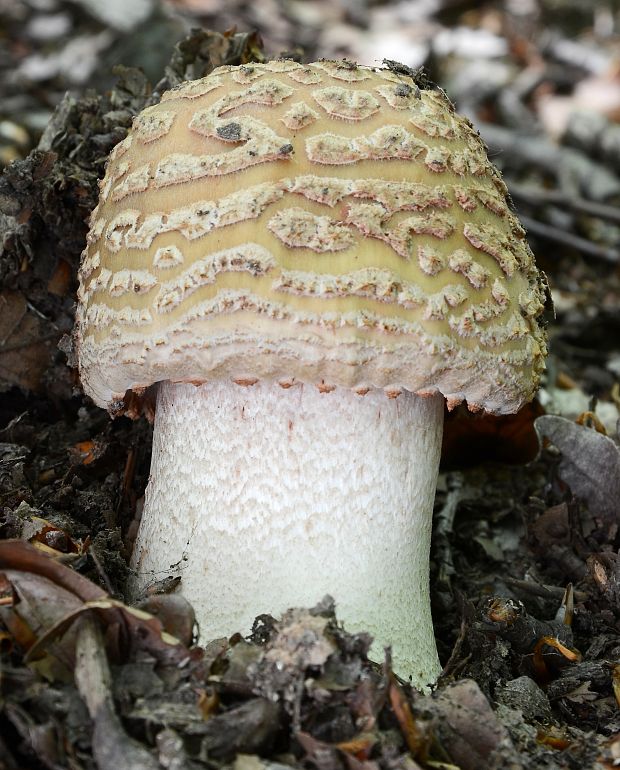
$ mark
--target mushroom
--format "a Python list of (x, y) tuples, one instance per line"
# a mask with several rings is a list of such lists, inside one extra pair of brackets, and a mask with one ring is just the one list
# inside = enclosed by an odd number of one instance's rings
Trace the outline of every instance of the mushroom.
[(374, 655), (391, 644), (395, 670), (422, 687), (440, 673), (429, 603), (429, 545), (445, 403), (498, 414), (516, 411), (535, 391), (544, 360), (545, 336), (539, 322), (545, 291), (523, 231), (506, 200), (506, 188), (470, 121), (458, 116), (441, 90), (422, 88), (404, 72), (326, 61), (305, 65), (279, 59), (262, 64), (220, 67), (203, 79), (181, 84), (135, 118), (132, 130), (111, 154), (81, 265), (76, 339), (83, 390), (99, 405), (116, 414), (147, 387), (158, 382), (151, 473), (133, 559), (136, 591), (176, 570), (183, 594), (193, 603), (204, 637), (249, 631), (255, 615), (314, 603), (325, 593), (333, 594), (347, 628), (368, 630), (375, 637)]

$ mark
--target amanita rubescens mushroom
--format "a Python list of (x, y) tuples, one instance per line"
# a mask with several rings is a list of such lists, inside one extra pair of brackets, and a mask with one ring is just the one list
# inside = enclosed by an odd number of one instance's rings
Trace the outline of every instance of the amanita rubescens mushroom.
[(456, 114), (441, 90), (420, 90), (410, 77), (392, 71), (326, 61), (306, 65), (284, 60), (216, 70), (204, 79), (182, 84), (136, 118), (132, 131), (112, 152), (83, 257), (77, 335), (82, 383), (97, 404), (113, 410), (128, 392), (159, 382), (151, 476), (133, 562), (140, 587), (166, 575), (174, 564), (206, 637), (248, 631), (255, 615), (313, 603), (330, 592), (348, 628), (370, 630), (379, 649), (391, 643), (396, 670), (423, 686), (440, 671), (429, 610), (428, 553), (444, 409), (466, 400), (470, 408), (499, 414), (516, 411), (535, 391), (545, 352), (545, 339), (538, 322), (542, 309), (542, 284), (522, 229), (506, 202), (506, 188), (471, 123)]

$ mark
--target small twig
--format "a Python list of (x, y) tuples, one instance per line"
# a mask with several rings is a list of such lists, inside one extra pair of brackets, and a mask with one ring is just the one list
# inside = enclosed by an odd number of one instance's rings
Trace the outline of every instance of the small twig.
[(28, 300), (26, 300), (26, 304), (29, 309), (42, 320), (43, 320), (49, 323), (51, 322), (51, 319), (47, 316), (35, 306)]
[(58, 338), (61, 332), (57, 331), (58, 332), (51, 332), (42, 336), (6, 345), (0, 345), (0, 355), (31, 347), (35, 345), (43, 343)]
[(533, 204), (547, 203), (570, 209), (577, 212), (587, 214), (602, 219), (620, 224), (620, 208), (576, 197), (571, 197), (556, 189), (552, 190), (547, 190), (526, 185), (520, 185), (509, 181), (509, 191), (513, 198), (523, 200)]
[(443, 669), (440, 675), (440, 679), (444, 681), (456, 671), (460, 666), (462, 662), (459, 661), (466, 636), (467, 624), (465, 616), (461, 618), (459, 633), (451, 652), (450, 656)]
[(544, 172), (557, 181), (557, 186), (566, 193), (576, 197), (584, 197), (590, 200), (608, 200), (620, 194), (620, 181), (615, 173), (603, 164), (592, 161), (583, 153), (568, 147), (558, 146), (551, 141), (537, 134), (526, 134), (493, 124), (477, 122), (477, 126), (484, 140), (492, 150), (492, 155), (497, 155), (498, 151), (514, 168), (534, 167), (538, 172)]
[(76, 642), (75, 680), (80, 694), (86, 705), (94, 725), (92, 742), (93, 746), (93, 754), (99, 770), (118, 770), (122, 768), (132, 768), (132, 770), (161, 770), (158, 761), (144, 748), (126, 734), (115, 711), (111, 691), (111, 677), (100, 628), (93, 616), (88, 613), (80, 617)]
[(554, 346), (557, 356), (559, 352), (562, 355), (570, 355), (584, 359), (601, 362), (601, 354), (600, 350), (594, 350), (571, 344), (559, 336), (554, 339)]
[(113, 596), (115, 592), (111, 583), (97, 555), (96, 550), (91, 546), (88, 551), (88, 552), (93, 561), (98, 574), (103, 584), (105, 589), (109, 594)]
[(134, 447), (130, 447), (128, 450), (124, 469), (115, 511), (116, 516), (119, 515), (124, 501), (129, 498), (131, 488), (135, 474), (137, 459), (137, 454)]
[(0, 458), (0, 466), (9, 466), (17, 463), (22, 461), (26, 459), (26, 455), (22, 455), (15, 457), (6, 459), (4, 458)]
[[(548, 599), (563, 599), (565, 592), (565, 588), (558, 586), (549, 585), (526, 580), (522, 580), (504, 576), (503, 581), (508, 585), (519, 589), (526, 593)], [(588, 598), (588, 594), (582, 591), (574, 591), (573, 595), (576, 602), (585, 602)]]
[(620, 262), (620, 251), (616, 249), (599, 246), (586, 239), (526, 216), (520, 213), (519, 218), (526, 229), (540, 237), (568, 246), (591, 256), (602, 259), (608, 262), (615, 263)]
[(18, 423), (28, 414), (28, 409), (13, 418), (10, 421), (4, 428), (0, 429), (0, 436), (8, 433), (13, 430)]
[[(28, 409), (24, 412), (22, 412), (15, 417), (0, 430), (0, 436), (8, 435), (12, 431), (14, 427), (20, 423), (28, 413)], [(14, 443), (12, 440), (10, 443)]]
[(433, 552), (439, 566), (437, 582), (450, 589), (451, 577), (455, 572), (453, 561), (450, 537), (453, 531), (454, 520), (458, 506), (463, 496), (463, 478), (461, 473), (454, 473), (449, 476), (449, 488), (443, 506), (435, 515), (435, 525), (433, 541)]

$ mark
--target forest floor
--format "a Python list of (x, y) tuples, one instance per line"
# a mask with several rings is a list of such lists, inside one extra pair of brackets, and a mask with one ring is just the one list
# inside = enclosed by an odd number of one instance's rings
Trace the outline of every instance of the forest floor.
[[(356, 770), (602, 768), (620, 767), (620, 449), (620, 84), (617, 53), (620, 20), (612, 3), (535, 2), (529, 3), (403, 2), (191, 0), (92, 3), (87, 0), (0, 0), (0, 338), (0, 770), (108, 768), (195, 768)], [(112, 419), (83, 395), (71, 353), (77, 270), (105, 159), (141, 109), (179, 81), (202, 77), (222, 63), (245, 63), (284, 54), (309, 62), (319, 57), (345, 57), (377, 65), (386, 57), (426, 71), (480, 130), (506, 182), (537, 259), (548, 277), (556, 312), (549, 314), (550, 357), (538, 399), (512, 418), (471, 415), (462, 407), (447, 415), (431, 557), (431, 590), (436, 636), (444, 671), (434, 692), (422, 696), (392, 674), (389, 659), (379, 665), (367, 661), (368, 637), (342, 630), (327, 599), (281, 618), (258, 617), (252, 636), (194, 642), (192, 609), (166, 584), (140, 602), (141, 613), (124, 603), (129, 554), (149, 472), (152, 427), (146, 417)]]

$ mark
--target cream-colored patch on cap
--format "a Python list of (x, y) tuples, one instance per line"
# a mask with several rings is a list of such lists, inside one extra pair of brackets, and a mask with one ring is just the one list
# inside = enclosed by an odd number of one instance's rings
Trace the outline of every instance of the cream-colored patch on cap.
[(268, 229), (281, 241), (288, 247), (299, 248), (308, 248), (317, 252), (339, 251), (348, 248), (355, 242), (355, 238), (350, 228), (325, 216), (318, 216), (298, 207), (278, 211), (267, 223)]
[[(397, 125), (388, 125), (375, 130), (369, 136), (363, 135), (356, 139), (332, 133), (319, 134), (306, 140), (306, 150), (309, 160), (320, 164), (335, 165), (354, 163), (367, 160), (416, 160), (421, 159), (423, 163), (431, 149), (429, 145), (417, 139), (404, 127)], [(443, 148), (437, 148), (438, 152), (443, 153)]]
[(153, 266), (162, 269), (166, 269), (178, 266), (183, 263), (184, 259), (182, 251), (176, 246), (172, 245), (169, 246), (161, 247), (156, 250), (153, 259)]
[(453, 187), (456, 200), (463, 210), (467, 212), (474, 211), (478, 205), (477, 197), (475, 194), (473, 189), (457, 185), (454, 185)]
[(443, 147), (437, 147), (433, 146), (428, 148), (425, 159), (425, 164), (432, 172), (439, 173), (445, 172), (448, 168), (448, 164), (450, 156), (450, 149)]
[(87, 244), (90, 248), (100, 240), (107, 225), (107, 221), (103, 216), (99, 216), (98, 208), (95, 210), (96, 216), (90, 218), (90, 229), (87, 235)]
[(232, 110), (238, 109), (247, 104), (255, 104), (267, 106), (274, 106), (280, 104), (294, 93), (294, 89), (287, 84), (273, 78), (267, 78), (251, 84), (245, 89), (238, 89), (227, 93), (208, 108), (195, 113), (189, 124), (190, 129), (202, 135), (213, 135), (213, 127), (219, 125), (218, 118)]
[(94, 251), (92, 252), (85, 252), (80, 267), (78, 276), (81, 283), (87, 280), (96, 269), (100, 267), (101, 262), (100, 253), (99, 251)]
[(242, 65), (230, 71), (231, 75), (235, 83), (242, 84), (246, 84), (264, 76), (264, 68), (257, 68), (251, 65)]
[(100, 193), (99, 204), (104, 203), (109, 196), (112, 189), (117, 182), (125, 176), (127, 175), (131, 168), (129, 162), (125, 161), (121, 161), (116, 164), (114, 172), (106, 176), (105, 179), (100, 181), (99, 185)]
[(474, 259), (473, 255), (464, 249), (458, 249), (449, 255), (448, 262), (449, 268), (456, 273), (461, 273), (475, 289), (482, 289), (486, 284), (488, 279), (491, 275), (489, 271)]
[(379, 108), (379, 104), (375, 97), (368, 91), (357, 90), (353, 91), (341, 86), (330, 86), (330, 87), (314, 90), (311, 97), (332, 117), (358, 121), (369, 117), (377, 112)]
[(473, 153), (469, 150), (453, 150), (449, 157), (449, 167), (452, 172), (459, 176), (465, 176), (470, 175), (482, 177), (488, 175), (488, 166), (483, 152)]
[(506, 202), (505, 195), (500, 193), (496, 188), (484, 187), (486, 188), (471, 186), (466, 188), (455, 184), (454, 191), (456, 200), (463, 209), (468, 212), (475, 211), (479, 203), (502, 218), (508, 214), (508, 208)]
[(145, 164), (134, 171), (126, 175), (122, 182), (113, 188), (111, 196), (112, 201), (117, 202), (121, 201), (127, 196), (142, 192), (148, 188), (151, 177), (151, 169), (150, 164)]
[(151, 323), (153, 319), (150, 311), (146, 308), (134, 308), (126, 306), (118, 310), (110, 307), (104, 303), (91, 303), (86, 312), (84, 319), (84, 323), (100, 329), (114, 325), (114, 336), (118, 338), (121, 334), (121, 329), (123, 325), (136, 326), (143, 326)]
[(346, 221), (360, 230), (364, 235), (382, 240), (389, 244), (397, 254), (408, 259), (412, 257), (413, 241), (410, 234), (426, 234), (438, 239), (446, 239), (455, 231), (456, 221), (449, 213), (432, 211), (428, 213), (416, 213), (390, 226), (388, 219), (389, 213), (381, 206), (374, 203), (352, 203), (349, 208)]
[(207, 177), (216, 177), (235, 173), (259, 164), (287, 159), (291, 151), (285, 138), (277, 135), (275, 131), (260, 125), (251, 118), (246, 118), (244, 122), (247, 129), (251, 124), (253, 130), (251, 137), (244, 145), (220, 154), (200, 155), (174, 153), (161, 160), (157, 166), (152, 187), (159, 188), (191, 182)]
[(464, 226), (463, 233), (471, 245), (495, 258), (506, 276), (511, 277), (517, 269), (518, 263), (516, 258), (512, 251), (512, 245), (508, 236), (493, 225), (468, 223)]
[(254, 244), (245, 244), (236, 248), (226, 249), (203, 257), (197, 260), (179, 275), (163, 284), (155, 301), (155, 308), (158, 312), (170, 312), (184, 301), (190, 295), (201, 287), (214, 283), (218, 275), (224, 272), (246, 272), (253, 276), (264, 275), (278, 264), (272, 255), (260, 245)]
[(196, 240), (215, 230), (252, 218), (260, 216), (266, 207), (284, 196), (285, 190), (283, 185), (262, 183), (230, 194), (217, 201), (213, 200), (199, 200), (192, 204), (178, 207), (165, 212), (161, 211), (142, 216), (138, 210), (125, 210), (112, 219), (106, 226), (106, 243), (111, 252), (116, 252), (122, 248), (131, 249), (149, 249), (156, 238), (164, 233), (178, 233), (187, 240)]
[(544, 311), (544, 302), (542, 293), (523, 292), (518, 298), (519, 306), (526, 317), (535, 318)]
[(141, 215), (140, 211), (135, 209), (127, 209), (118, 214), (107, 224), (104, 235), (104, 243), (107, 250), (113, 254), (119, 252), (123, 245), (124, 231), (129, 228), (134, 228)]
[(303, 65), (293, 60), (285, 59), (276, 59), (262, 65), (266, 71), (276, 73), (286, 73), (297, 72), (301, 69), (303, 69)]
[(289, 78), (298, 83), (306, 85), (314, 85), (323, 81), (322, 73), (315, 70), (310, 67), (304, 66), (300, 66), (300, 68), (291, 70), (287, 72)]
[(376, 87), (375, 90), (393, 109), (402, 110), (410, 110), (416, 106), (416, 102), (421, 98), (419, 89), (415, 86), (408, 85), (405, 83), (397, 83), (393, 85), (381, 85)]
[(503, 309), (507, 308), (510, 301), (510, 295), (504, 281), (499, 278), (496, 278), (491, 289), (491, 294), (496, 304)]
[(471, 311), (476, 322), (482, 322), (500, 316), (504, 311), (504, 307), (496, 302), (492, 299), (489, 299), (471, 306)]
[(318, 113), (303, 101), (300, 101), (293, 104), (289, 110), (284, 115), (281, 120), (289, 130), (296, 131), (306, 127), (315, 122), (319, 117)]
[(176, 116), (173, 111), (165, 111), (149, 108), (134, 119), (133, 128), (133, 135), (140, 141), (147, 143), (154, 141), (166, 135), (170, 130)]
[(78, 299), (82, 302), (89, 301), (93, 293), (105, 290), (108, 286), (113, 274), (109, 269), (103, 267), (99, 272), (89, 283), (85, 283), (85, 279), (82, 275), (81, 282), (78, 291)]
[(113, 297), (118, 297), (128, 293), (142, 294), (149, 291), (158, 284), (158, 278), (147, 270), (136, 270), (124, 269), (114, 273), (112, 278), (107, 287), (110, 295)]
[(161, 103), (178, 99), (185, 99), (194, 100), (204, 96), (221, 87), (224, 81), (213, 73), (209, 76), (198, 80), (185, 82), (163, 94), (161, 99)]
[(283, 270), (273, 284), (274, 290), (300, 295), (325, 298), (355, 296), (372, 298), (382, 302), (398, 304), (407, 308), (430, 301), (430, 299), (420, 287), (413, 283), (402, 280), (395, 271), (372, 268), (366, 268), (338, 275), (295, 270)]
[(344, 81), (351, 83), (372, 79), (372, 74), (367, 69), (350, 62), (342, 61), (325, 61), (315, 62), (312, 66), (324, 71), (328, 75), (337, 80)]
[(437, 292), (428, 296), (423, 315), (424, 320), (443, 321), (447, 316), (451, 307), (456, 307), (466, 301), (468, 294), (467, 290), (461, 285), (448, 285)]
[(508, 208), (505, 197), (504, 195), (500, 194), (498, 190), (489, 188), (474, 188), (473, 193), (483, 206), (502, 218), (508, 214)]
[(116, 163), (121, 157), (127, 153), (130, 148), (133, 141), (133, 137), (130, 133), (114, 147), (109, 156), (108, 161), (110, 163)]
[(417, 251), (419, 264), (422, 271), (426, 274), (432, 276), (436, 275), (445, 268), (446, 260), (444, 256), (439, 253), (429, 244), (419, 244)]

